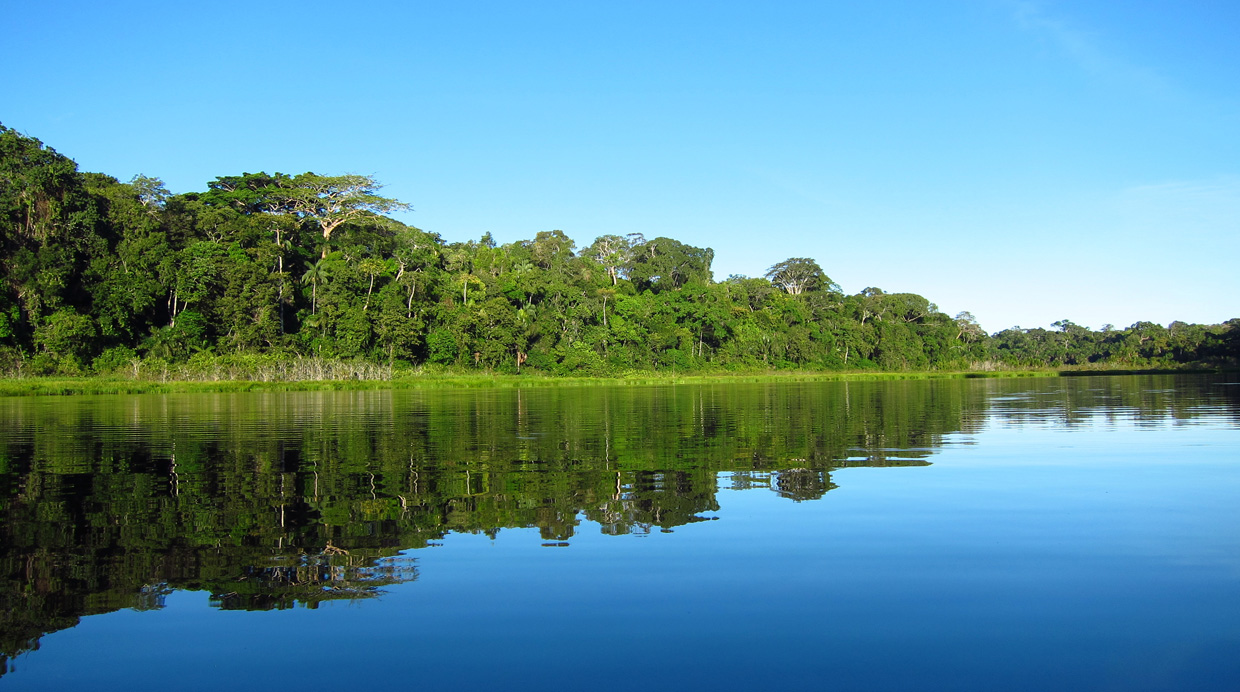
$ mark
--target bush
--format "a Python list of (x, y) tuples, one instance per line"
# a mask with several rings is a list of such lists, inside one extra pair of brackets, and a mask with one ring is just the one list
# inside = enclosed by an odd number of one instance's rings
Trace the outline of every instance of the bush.
[(0, 376), (9, 377), (20, 377), (26, 373), (27, 369), (26, 358), (20, 349), (9, 346), (0, 346)]
[(137, 359), (137, 355), (134, 350), (124, 346), (118, 346), (107, 350), (93, 360), (91, 368), (97, 374), (114, 374), (119, 372), (130, 373), (134, 371), (134, 363)]
[(577, 375), (600, 376), (610, 374), (610, 369), (600, 356), (587, 344), (583, 342), (578, 342), (567, 348), (563, 349), (563, 357), (558, 369), (561, 373)]
[(81, 358), (90, 350), (97, 333), (94, 322), (88, 317), (68, 309), (60, 310), (49, 316), (36, 328), (34, 336), (36, 345), (60, 365), (52, 369), (81, 371)]

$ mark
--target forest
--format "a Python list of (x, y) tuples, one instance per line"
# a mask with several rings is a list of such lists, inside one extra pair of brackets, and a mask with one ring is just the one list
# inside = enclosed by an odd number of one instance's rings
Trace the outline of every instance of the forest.
[(988, 335), (968, 311), (950, 317), (921, 294), (886, 292), (874, 286), (847, 296), (812, 258), (788, 258), (758, 277), (732, 276), (717, 281), (710, 270), (714, 250), (638, 233), (600, 236), (583, 247), (561, 230), (538, 232), (533, 239), (499, 245), (490, 237), (454, 242), (390, 218), (408, 205), (380, 195), (381, 186), (372, 176), (246, 173), (218, 177), (199, 192), (172, 195), (158, 178), (139, 175), (125, 183), (106, 174), (81, 172), (74, 161), (31, 137), (0, 125), (0, 374), (7, 377), (109, 375), (139, 378), (172, 372), (187, 378), (228, 365), (233, 376), (386, 378), (403, 371), (608, 376), (635, 372), (674, 373), (870, 370), (901, 371), (1037, 368), (1145, 368), (1234, 367), (1240, 355), (1240, 317), (1218, 325), (1140, 323), (1092, 330), (1064, 319), (1047, 328), (1012, 328)]

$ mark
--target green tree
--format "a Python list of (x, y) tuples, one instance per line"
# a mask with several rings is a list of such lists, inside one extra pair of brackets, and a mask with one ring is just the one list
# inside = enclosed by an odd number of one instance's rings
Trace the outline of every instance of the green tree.
[(312, 288), (312, 315), (317, 314), (318, 300), (318, 285), (328, 283), (332, 275), (332, 261), (338, 258), (334, 252), (330, 257), (326, 255), (313, 262), (305, 261), (305, 270), (301, 278), (302, 284), (310, 284)]
[(151, 210), (162, 208), (170, 196), (169, 192), (161, 179), (138, 174), (130, 180), (129, 184), (135, 192), (141, 204)]
[(789, 258), (770, 267), (765, 275), (773, 284), (782, 288), (790, 295), (799, 295), (805, 292), (829, 288), (834, 285), (815, 261), (809, 258)]
[(407, 203), (377, 195), (382, 186), (370, 176), (355, 175), (323, 176), (308, 172), (292, 178), (287, 187), (281, 187), (279, 193), (291, 213), (316, 224), (320, 230), (323, 242), (322, 257), (326, 258), (333, 233), (343, 225), (411, 208)]
[(618, 284), (620, 278), (627, 276), (634, 254), (634, 247), (646, 241), (640, 233), (634, 233), (627, 236), (611, 235), (600, 236), (588, 247), (582, 251), (582, 255), (591, 258), (605, 268), (613, 286)]
[(632, 265), (629, 274), (640, 290), (649, 289), (656, 292), (666, 289), (678, 289), (691, 281), (709, 283), (712, 277), (710, 268), (714, 252), (709, 248), (697, 248), (669, 238), (659, 237), (634, 247)]
[(94, 349), (97, 330), (91, 319), (68, 308), (64, 308), (43, 319), (35, 331), (35, 342), (43, 354), (50, 357), (55, 364), (54, 368), (65, 374), (80, 374), (87, 355)]
[(386, 274), (389, 270), (387, 263), (382, 260), (373, 257), (364, 259), (359, 263), (359, 268), (365, 275), (369, 277), (369, 282), (365, 302), (363, 308), (363, 312), (368, 311), (376, 277)]

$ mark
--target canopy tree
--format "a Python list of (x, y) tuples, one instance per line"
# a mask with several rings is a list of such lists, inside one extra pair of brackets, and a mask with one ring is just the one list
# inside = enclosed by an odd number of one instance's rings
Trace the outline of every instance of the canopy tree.
[(224, 176), (209, 184), (210, 190), (200, 198), (208, 204), (231, 207), (245, 213), (288, 214), (317, 225), (323, 239), (322, 257), (326, 257), (333, 233), (345, 223), (378, 217), (396, 211), (409, 210), (411, 205), (376, 194), (383, 187), (371, 176), (356, 175), (324, 176), (309, 172), (294, 176), (278, 173), (271, 175), (245, 173), (240, 176)]
[(324, 241), (321, 257), (326, 257), (328, 253), (327, 245), (331, 240), (332, 235), (342, 224), (397, 211), (411, 209), (410, 205), (391, 198), (382, 197), (376, 194), (382, 186), (371, 176), (354, 175), (332, 176), (322, 176), (309, 172), (293, 177), (290, 186), (282, 191), (290, 211), (302, 218), (311, 220), (318, 224)]
[(606, 269), (613, 285), (617, 285), (619, 278), (627, 275), (633, 256), (635, 247), (646, 242), (644, 236), (639, 233), (633, 233), (626, 236), (612, 235), (605, 235), (597, 237), (592, 245), (582, 251), (582, 255), (592, 258)]
[(669, 238), (659, 237), (634, 247), (630, 277), (640, 290), (649, 289), (656, 293), (667, 288), (678, 289), (691, 281), (709, 283), (712, 277), (711, 268), (714, 251), (709, 248), (697, 248)]
[(790, 295), (799, 295), (805, 292), (832, 287), (832, 283), (814, 259), (806, 258), (789, 258), (770, 267), (765, 276), (772, 283), (782, 288)]

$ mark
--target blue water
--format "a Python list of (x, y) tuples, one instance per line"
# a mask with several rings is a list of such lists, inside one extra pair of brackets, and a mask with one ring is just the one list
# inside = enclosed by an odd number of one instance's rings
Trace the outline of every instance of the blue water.
[(49, 634), (0, 681), (4, 689), (191, 690), (299, 688), (748, 690), (753, 689), (908, 690), (1236, 690), (1240, 688), (1240, 434), (1234, 409), (1204, 409), (1190, 420), (1097, 409), (1069, 420), (1052, 406), (1016, 415), (996, 401), (977, 430), (947, 434), (929, 466), (839, 469), (830, 474), (837, 487), (818, 500), (794, 502), (766, 490), (731, 490), (731, 473), (719, 472), (716, 519), (661, 530), (610, 537), (587, 521), (564, 546), (541, 538), (537, 529), (505, 528), (496, 535), (451, 533), (436, 544), (391, 558), (416, 567), (418, 579), (386, 587), (382, 597), (266, 612), (220, 611), (201, 591), (174, 591), (161, 609), (86, 616), (77, 626)]

